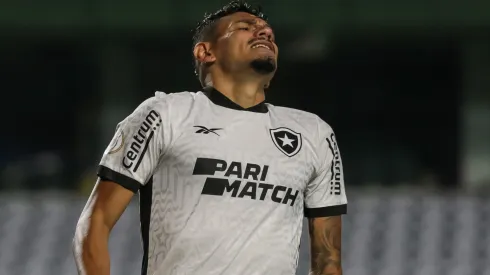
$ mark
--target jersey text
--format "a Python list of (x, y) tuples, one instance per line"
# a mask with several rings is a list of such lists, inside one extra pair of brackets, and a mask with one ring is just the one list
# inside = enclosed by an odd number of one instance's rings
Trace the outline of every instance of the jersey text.
[[(267, 165), (261, 166), (257, 164), (249, 163), (243, 164), (239, 162), (233, 161), (229, 164), (224, 160), (205, 158), (197, 158), (193, 173), (193, 175), (221, 176), (226, 178), (207, 177), (201, 194), (206, 195), (222, 196), (226, 193), (231, 193), (231, 197), (238, 198), (242, 198), (247, 197), (254, 200), (259, 200), (263, 201), (267, 199), (277, 203), (287, 204), (293, 206), (298, 195), (299, 191), (292, 188), (280, 185), (274, 185), (265, 183), (269, 167)], [(233, 175), (233, 178), (229, 179), (227, 178)]]

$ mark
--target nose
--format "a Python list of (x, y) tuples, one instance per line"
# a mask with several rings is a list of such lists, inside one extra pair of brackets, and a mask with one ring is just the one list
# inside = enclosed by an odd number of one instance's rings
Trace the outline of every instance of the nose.
[(273, 33), (272, 29), (268, 26), (265, 26), (257, 30), (256, 35), (258, 37), (262, 37), (266, 38), (270, 41), (273, 41)]

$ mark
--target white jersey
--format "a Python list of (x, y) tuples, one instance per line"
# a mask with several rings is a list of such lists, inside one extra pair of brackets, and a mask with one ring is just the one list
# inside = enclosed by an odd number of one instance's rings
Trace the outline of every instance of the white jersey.
[(142, 275), (295, 275), (297, 266), (303, 217), (319, 217), (346, 214), (347, 202), (344, 188), (342, 166), (338, 145), (331, 127), (317, 116), (303, 111), (261, 103), (246, 110), (215, 90), (195, 93), (187, 92), (171, 94), (159, 93), (144, 102), (130, 115), (118, 125), (115, 136), (103, 155), (98, 172), (99, 177), (113, 181), (132, 191), (140, 193), (141, 225), (144, 252)]

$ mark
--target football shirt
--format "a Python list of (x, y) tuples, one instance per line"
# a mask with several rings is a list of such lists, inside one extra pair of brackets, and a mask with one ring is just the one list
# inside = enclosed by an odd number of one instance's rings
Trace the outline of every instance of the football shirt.
[(264, 102), (250, 108), (244, 109), (214, 89), (208, 89), (203, 92), (186, 92), (167, 94), (159, 92), (145, 101), (131, 114), (118, 124), (113, 140), (104, 152), (98, 171), (99, 177), (113, 181), (134, 192), (139, 192), (143, 254), (142, 275), (214, 275), (218, 274), (241, 275), (294, 275), (297, 267), (303, 217), (320, 217), (346, 214), (347, 201), (344, 187), (342, 165), (339, 148), (331, 127), (316, 115), (295, 109), (275, 106)]

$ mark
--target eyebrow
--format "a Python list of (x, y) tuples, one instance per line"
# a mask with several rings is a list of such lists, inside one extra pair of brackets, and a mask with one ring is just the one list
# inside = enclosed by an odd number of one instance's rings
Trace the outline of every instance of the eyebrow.
[[(241, 19), (239, 20), (234, 22), (233, 24), (240, 23), (245, 23), (251, 25), (256, 25), (258, 21), (257, 19)], [(266, 22), (265, 21), (264, 27), (267, 27), (272, 29), (272, 26)]]

